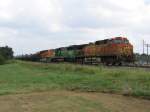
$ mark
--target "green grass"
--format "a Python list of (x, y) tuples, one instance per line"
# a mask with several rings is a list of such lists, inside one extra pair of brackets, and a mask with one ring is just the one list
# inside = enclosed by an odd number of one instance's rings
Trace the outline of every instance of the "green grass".
[(147, 98), (150, 99), (150, 72), (143, 69), (139, 69), (133, 68), (134, 69), (122, 68), (107, 68), (101, 67), (87, 66), (68, 64), (42, 64), (38, 63), (26, 62), (17, 61), (15, 62), (0, 66), (0, 94), (2, 95), (4, 94), (23, 93), (35, 91), (60, 90), (82, 91), (89, 92), (104, 92), (121, 94), (125, 95), (129, 95)]

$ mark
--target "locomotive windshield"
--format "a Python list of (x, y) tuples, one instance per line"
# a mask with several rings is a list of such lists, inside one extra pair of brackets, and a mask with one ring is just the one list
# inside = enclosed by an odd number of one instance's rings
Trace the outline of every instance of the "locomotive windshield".
[(124, 41), (127, 45), (129, 42), (129, 40), (125, 39)]
[(121, 40), (114, 40), (115, 45), (116, 44), (120, 44), (124, 42)]
[(118, 38), (116, 39), (112, 39), (110, 43), (119, 44), (129, 44), (129, 40), (125, 38)]

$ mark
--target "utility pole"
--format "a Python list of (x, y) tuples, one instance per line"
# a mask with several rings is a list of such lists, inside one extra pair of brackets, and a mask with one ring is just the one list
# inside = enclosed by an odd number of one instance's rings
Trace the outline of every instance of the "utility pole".
[(150, 44), (146, 44), (144, 40), (143, 43), (143, 55), (145, 51), (144, 52), (145, 45), (147, 48), (147, 64), (149, 64), (149, 52)]
[(145, 52), (145, 41), (143, 39), (143, 55)]
[(150, 44), (146, 44), (147, 50), (147, 64), (149, 64), (149, 50)]

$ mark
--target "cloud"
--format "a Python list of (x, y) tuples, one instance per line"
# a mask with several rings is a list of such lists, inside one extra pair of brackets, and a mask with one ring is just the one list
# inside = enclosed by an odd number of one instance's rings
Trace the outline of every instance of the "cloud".
[(79, 44), (102, 39), (106, 38), (110, 38), (116, 36), (125, 36), (129, 38), (135, 47), (135, 52), (139, 52), (142, 51), (140, 47), (141, 47), (141, 40), (144, 39), (149, 42), (150, 42), (149, 38), (150, 34), (149, 30), (150, 28), (150, 5), (148, 0), (91, 0), (23, 0), (25, 1), (17, 0), (0, 0), (0, 40), (2, 45), (8, 45), (13, 47), (16, 54), (26, 53), (30, 53), (45, 49), (54, 48), (62, 46), (66, 46), (72, 44)]

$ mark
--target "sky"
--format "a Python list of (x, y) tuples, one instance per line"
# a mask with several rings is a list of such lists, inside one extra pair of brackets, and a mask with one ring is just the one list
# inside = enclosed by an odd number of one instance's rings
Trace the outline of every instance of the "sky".
[(134, 46), (134, 52), (142, 52), (142, 42), (143, 38), (147, 43), (150, 43), (150, 0), (0, 0), (0, 46), (3, 46), (7, 45), (13, 48), (15, 52), (15, 55), (24, 54), (28, 54), (36, 52), (42, 50), (77, 44), (82, 44), (92, 42), (98, 40), (120, 36), (127, 37)]

